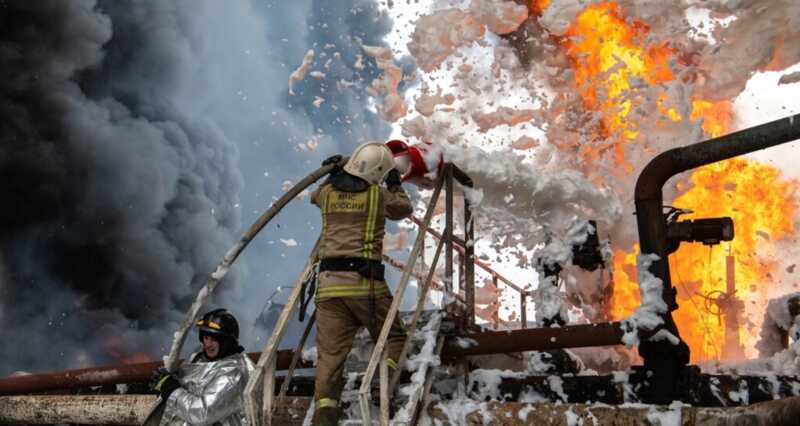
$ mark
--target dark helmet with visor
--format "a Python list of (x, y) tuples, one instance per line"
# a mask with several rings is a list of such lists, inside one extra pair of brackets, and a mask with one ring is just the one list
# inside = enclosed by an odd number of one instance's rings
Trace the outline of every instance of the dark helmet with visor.
[(238, 322), (234, 316), (225, 309), (216, 309), (205, 314), (195, 323), (198, 328), (201, 342), (204, 334), (208, 333), (217, 337), (228, 338), (238, 342), (239, 332), (239, 327)]

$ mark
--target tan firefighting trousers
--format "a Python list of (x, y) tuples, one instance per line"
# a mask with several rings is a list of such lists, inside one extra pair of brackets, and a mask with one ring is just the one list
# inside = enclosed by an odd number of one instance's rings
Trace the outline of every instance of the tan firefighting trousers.
[[(316, 337), (318, 357), (314, 399), (317, 409), (327, 407), (336, 407), (344, 384), (343, 373), (344, 363), (353, 343), (354, 337), (361, 326), (369, 328), (369, 302), (367, 298), (332, 298), (317, 303), (316, 311), (317, 333)], [(405, 340), (405, 331), (399, 318), (395, 318), (388, 339), (386, 348), (389, 367), (397, 368), (397, 362)], [(375, 331), (370, 331), (373, 342), (377, 340), (392, 301), (391, 295), (375, 298)]]

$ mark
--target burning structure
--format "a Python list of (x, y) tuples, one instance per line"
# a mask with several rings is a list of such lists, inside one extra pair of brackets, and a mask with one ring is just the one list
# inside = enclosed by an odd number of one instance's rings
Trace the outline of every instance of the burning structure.
[[(491, 77), (482, 81), (468, 52), (439, 65), (453, 70), (453, 90), (463, 98), (460, 112), (478, 116), (469, 101), (473, 95), (498, 99), (494, 93), (516, 94), (517, 111), (536, 111), (525, 122), (544, 130), (537, 144), (525, 143), (523, 132), (483, 127), (456, 126), (448, 131), (433, 118), (406, 128), (406, 133), (441, 140), (466, 134), (488, 145), (502, 145), (503, 134), (513, 150), (530, 156), (527, 165), (542, 170), (578, 170), (601, 194), (581, 194), (583, 212), (567, 211), (581, 217), (597, 219), (613, 253), (609, 275), (593, 290), (581, 285), (571, 288), (585, 318), (624, 319), (641, 303), (635, 272), (635, 256), (639, 249), (633, 233), (634, 185), (638, 174), (652, 155), (685, 143), (718, 136), (734, 131), (737, 121), (734, 102), (753, 72), (784, 69), (797, 62), (779, 40), (796, 36), (790, 31), (772, 33), (794, 15), (792, 6), (749, 4), (738, 9), (723, 2), (697, 6), (691, 2), (659, 5), (652, 2), (560, 2), (532, 1), (506, 5), (504, 17), (519, 16), (520, 25), (504, 28), (499, 42), (469, 49), (492, 53), (494, 61), (483, 66)], [(675, 312), (675, 322), (688, 330), (685, 339), (692, 348), (692, 361), (722, 360), (733, 354), (719, 352), (727, 330), (716, 307), (708, 308), (710, 299), (734, 285), (742, 311), (736, 337), (749, 357), (755, 357), (760, 322), (770, 297), (794, 290), (791, 277), (783, 272), (794, 263), (781, 264), (774, 255), (786, 249), (794, 233), (797, 182), (773, 166), (748, 158), (739, 158), (695, 169), (664, 189), (669, 204), (694, 212), (686, 217), (732, 217), (740, 237), (713, 249), (700, 244), (684, 244), (673, 254), (672, 275), (677, 278), (677, 301), (681, 308)], [(491, 211), (490, 227), (499, 223), (498, 235), (517, 235), (515, 243), (532, 248), (570, 226), (539, 218), (505, 229), (497, 216), (508, 217), (501, 211)], [(735, 58), (747, 49), (749, 69), (728, 69), (721, 58)], [(485, 174), (465, 157), (460, 165), (480, 183)], [(552, 204), (535, 202), (527, 205), (535, 217), (540, 205), (550, 209)], [(484, 197), (488, 211), (503, 200)], [(611, 297), (595, 297), (598, 303), (587, 303), (605, 289)], [(495, 112), (506, 111), (501, 99)], [(756, 36), (746, 30), (761, 27)], [(688, 22), (700, 19), (702, 28)], [(517, 123), (496, 121), (497, 126)], [(763, 30), (767, 21), (775, 27)], [(572, 188), (555, 186), (565, 192)]]
[[(755, 72), (784, 70), (799, 62), (800, 8), (792, 2), (507, 1), (475, 0), (467, 2), (436, 2), (408, 33), (407, 46), (420, 71), (404, 78), (390, 48), (364, 46), (364, 56), (374, 59), (384, 75), (367, 82), (378, 114), (406, 137), (436, 146), (452, 166), (443, 172), (444, 209), (433, 200), (419, 226), (445, 225), (439, 239), (421, 240), (419, 253), (445, 288), (431, 288), (433, 299), (450, 309), (437, 330), (428, 360), (416, 347), (409, 359), (422, 374), (422, 389), (438, 363), (451, 364), (448, 386), (424, 391), (435, 395), (426, 415), (456, 424), (477, 413), (501, 412), (483, 401), (498, 400), (668, 404), (678, 400), (697, 406), (742, 405), (800, 394), (794, 339), (797, 313), (793, 281), (797, 182), (775, 167), (741, 155), (798, 138), (795, 116), (739, 132), (736, 99)], [(307, 364), (290, 352), (278, 352), (279, 337), (266, 348), (260, 386), (273, 385), (274, 370)], [(481, 248), (499, 260), (510, 259), (526, 272), (521, 286), (490, 268), (479, 268)], [(519, 362), (515, 372), (490, 371), (481, 355), (508, 353)], [(596, 262), (584, 265), (575, 257), (590, 238), (595, 240)], [(19, 393), (44, 389), (23, 387), (37, 377), (0, 382)], [(312, 56), (290, 79), (298, 86), (315, 64)], [(106, 384), (139, 380), (122, 374), (105, 376)], [(281, 390), (278, 377), (275, 391), (299, 395), (302, 379), (294, 379), (295, 391)], [(682, 409), (673, 407), (665, 415), (642, 415), (662, 422)], [(611, 345), (615, 348), (579, 349), (564, 357), (564, 348)], [(402, 94), (403, 82), (413, 79), (421, 83)], [(524, 422), (531, 410), (521, 407), (514, 414)], [(365, 398), (353, 399), (353, 412), (363, 408)], [(437, 271), (435, 259), (443, 252), (445, 268)], [(466, 387), (452, 377), (469, 377)], [(76, 386), (100, 384), (76, 379)], [(675, 208), (664, 214), (664, 202)], [(498, 332), (479, 328), (515, 329)]]

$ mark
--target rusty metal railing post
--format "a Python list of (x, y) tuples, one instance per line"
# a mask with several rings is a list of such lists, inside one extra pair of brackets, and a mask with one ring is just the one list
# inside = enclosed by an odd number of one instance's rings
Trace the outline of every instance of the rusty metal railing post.
[(457, 265), (458, 283), (458, 293), (463, 296), (465, 288), (464, 287), (464, 268), (465, 266), (464, 261), (464, 257), (461, 251), (457, 250), (454, 250), (455, 260), (455, 264)]
[(475, 323), (475, 282), (474, 231), (473, 219), (470, 205), (465, 192), (464, 201), (464, 239), (465, 243), (464, 252), (464, 293), (466, 305), (466, 323), (467, 327), (472, 327)]
[(528, 296), (527, 292), (520, 292), (520, 328), (523, 329), (527, 327), (527, 296)]
[(312, 328), (316, 321), (316, 308), (308, 319), (302, 336), (295, 349), (290, 364), (280, 388), (276, 401), (280, 402), (285, 399), (296, 368), (302, 356), (302, 353)]
[(474, 234), (474, 220), (467, 194), (467, 188), (472, 189), (474, 186), (472, 179), (463, 171), (451, 163), (451, 176), (462, 185), (464, 193), (464, 238), (462, 242), (458, 242), (455, 238), (456, 248), (463, 257), (464, 267), (464, 277), (463, 281), (464, 285), (464, 297), (466, 306), (465, 313), (465, 326), (472, 327), (475, 323), (475, 270), (476, 262), (474, 254), (475, 237)]
[[(492, 317), (494, 321), (494, 326), (495, 330), (499, 330), (499, 305), (498, 308), (492, 315)], [(498, 275), (496, 274), (492, 274), (492, 278), (493, 284), (495, 289), (499, 289), (499, 284)], [(494, 303), (498, 305), (500, 304), (496, 301)]]
[(449, 290), (453, 291), (453, 277), (454, 273), (453, 266), (453, 190), (453, 181), (452, 164), (447, 163), (444, 168), (445, 190), (445, 228), (444, 232), (445, 244), (445, 283)]

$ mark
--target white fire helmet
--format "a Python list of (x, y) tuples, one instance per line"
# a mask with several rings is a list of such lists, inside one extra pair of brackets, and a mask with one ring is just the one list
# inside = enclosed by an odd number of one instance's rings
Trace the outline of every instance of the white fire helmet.
[(380, 184), (389, 172), (395, 165), (392, 153), (388, 147), (381, 143), (377, 142), (368, 142), (356, 148), (344, 167), (344, 171), (352, 175), (362, 178), (370, 184), (375, 185)]

